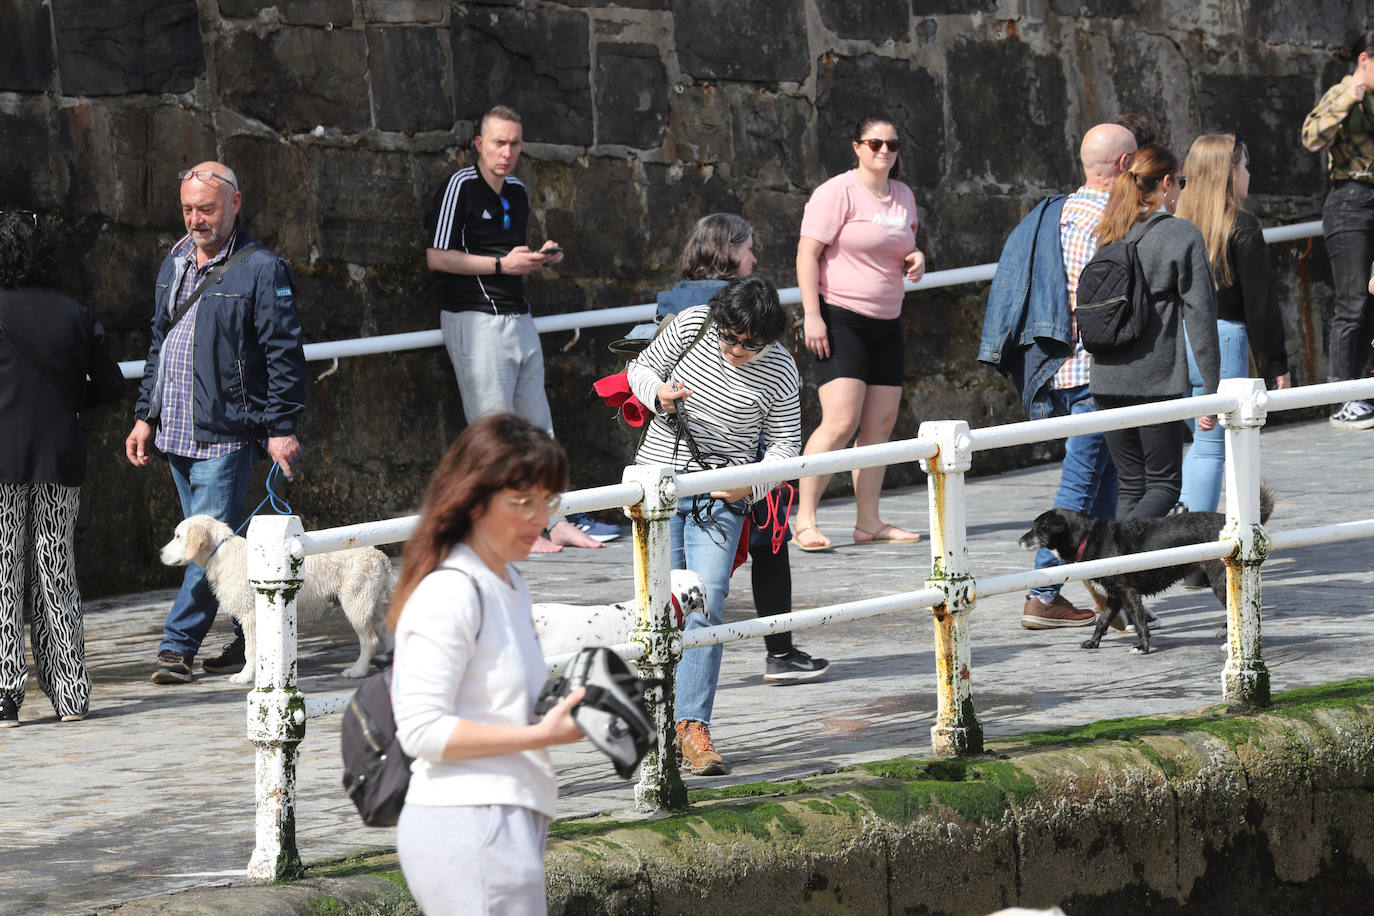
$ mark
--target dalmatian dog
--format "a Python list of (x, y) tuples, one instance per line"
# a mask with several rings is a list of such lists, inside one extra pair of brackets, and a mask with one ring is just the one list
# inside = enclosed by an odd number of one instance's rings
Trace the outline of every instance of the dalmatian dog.
[[(602, 606), (585, 606), (545, 603), (535, 603), (531, 612), (542, 650), (547, 657), (576, 652), (585, 647), (611, 646), (627, 642), (637, 621), (638, 612), (636, 602), (632, 601)], [(689, 570), (673, 569), (670, 581), (674, 623), (681, 630), (688, 615), (694, 611), (705, 613), (704, 583), (698, 574)]]

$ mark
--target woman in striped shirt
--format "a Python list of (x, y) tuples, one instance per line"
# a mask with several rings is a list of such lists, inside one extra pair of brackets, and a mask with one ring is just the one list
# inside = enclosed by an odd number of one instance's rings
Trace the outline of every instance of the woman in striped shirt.
[[(761, 434), (767, 443), (762, 461), (778, 461), (800, 454), (799, 375), (791, 355), (778, 342), (789, 322), (772, 283), (754, 276), (732, 279), (704, 305), (683, 310), (627, 369), (634, 395), (654, 411), (636, 458), (637, 465), (669, 466), (682, 473), (754, 462)], [(689, 629), (720, 624), (734, 557), (748, 505), (768, 493), (770, 482), (681, 499), (669, 525), (673, 566), (698, 572), (706, 587), (706, 614), (691, 614), (684, 625)], [(686, 769), (697, 776), (723, 774), (725, 762), (715, 750), (708, 731), (723, 649), (718, 645), (687, 650), (676, 672), (677, 751)]]

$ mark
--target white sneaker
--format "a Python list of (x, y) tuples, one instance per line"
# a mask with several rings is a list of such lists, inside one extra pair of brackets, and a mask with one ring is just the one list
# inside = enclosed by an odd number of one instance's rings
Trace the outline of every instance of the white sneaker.
[(1354, 430), (1361, 430), (1374, 428), (1374, 407), (1369, 402), (1362, 400), (1353, 400), (1346, 403), (1330, 417), (1329, 421), (1332, 426), (1339, 429)]

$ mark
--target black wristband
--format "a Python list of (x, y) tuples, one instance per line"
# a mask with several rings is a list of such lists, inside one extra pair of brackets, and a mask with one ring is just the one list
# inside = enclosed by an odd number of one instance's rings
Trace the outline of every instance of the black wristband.
[(498, 256), (494, 259), (495, 261), (495, 275), (502, 275), (502, 269), (500, 261), (500, 256)]

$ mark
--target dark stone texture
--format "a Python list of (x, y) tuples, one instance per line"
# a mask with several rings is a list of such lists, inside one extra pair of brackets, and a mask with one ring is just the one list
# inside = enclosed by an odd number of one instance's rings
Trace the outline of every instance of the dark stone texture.
[(1037, 55), (1027, 46), (1015, 41), (976, 41), (956, 38), (948, 52), (949, 109), (957, 142), (951, 144), (947, 178), (1008, 184), (1031, 183), (1061, 187), (1076, 186), (1076, 142), (1067, 141), (1064, 116), (1069, 103), (1059, 58)]
[[(1071, 189), (1068, 185), (1046, 190), (1044, 194), (1034, 194), (1022, 202), (1014, 198), (982, 193), (967, 193), (951, 185), (931, 191), (929, 198), (918, 194), (918, 202), (928, 219), (938, 218), (938, 233), (930, 237), (927, 253), (929, 271), (958, 266), (997, 262), (1007, 234), (1038, 201), (1050, 193), (1062, 193)], [(991, 226), (998, 227), (998, 231), (988, 231)]]
[(661, 10), (669, 8), (669, 0), (609, 0), (561, 0), (565, 6), (598, 9), (603, 9), (607, 7), (617, 7), (630, 9)]
[(308, 131), (318, 124), (346, 131), (366, 130), (370, 123), (364, 39), (361, 31), (287, 27), (262, 37), (244, 31), (223, 36), (217, 52), (218, 81), (223, 103), (228, 107), (287, 133)]
[(685, 73), (698, 80), (709, 79), (759, 81), (803, 81), (810, 75), (807, 42), (799, 39), (807, 34), (805, 7), (799, 3), (771, 4), (766, 10), (758, 5), (728, 0), (673, 0), (672, 4), (676, 33), (679, 62)]
[[(579, 272), (606, 278), (627, 279), (636, 276), (644, 264), (645, 242), (645, 213), (635, 190), (638, 184), (635, 164), (632, 160), (595, 156), (576, 164), (552, 195), (559, 203), (544, 210), (544, 226), (548, 237), (570, 246), (569, 257), (576, 265)], [(551, 187), (548, 183), (537, 180), (532, 196)]]
[(327, 155), (316, 154), (311, 161), (311, 195), (316, 211), (319, 250), (328, 260), (370, 265), (397, 265), (414, 263), (422, 257), (424, 249), (423, 229), (411, 179), (408, 154), (353, 150), (329, 150)]
[(818, 62), (816, 117), (820, 162), (827, 177), (852, 168), (854, 161), (851, 139), (857, 120), (871, 113), (892, 117), (904, 143), (901, 155), (902, 180), (916, 188), (933, 182), (944, 173), (945, 147), (944, 127), (940, 109), (941, 90), (937, 77), (904, 61), (870, 55), (846, 57), (827, 55)]
[(236, 172), (243, 195), (242, 218), (253, 234), (299, 270), (310, 261), (312, 248), (317, 244), (316, 220), (299, 218), (316, 210), (309, 196), (309, 160), (299, 150), (267, 138), (241, 135), (225, 139), (223, 146), (222, 159)]
[[(1199, 82), (1198, 103), (1204, 129), (1214, 132), (1236, 132), (1243, 138), (1250, 153), (1251, 193), (1315, 194), (1324, 190), (1326, 169), (1323, 157), (1311, 154), (1297, 142), (1300, 126), (1313, 105), (1310, 79), (1300, 76), (1216, 75)], [(1181, 158), (1186, 155), (1186, 147), (1176, 151)]]
[(369, 22), (382, 23), (441, 23), (447, 14), (448, 4), (445, 0), (363, 0), (359, 5), (359, 12), (362, 18)]
[(195, 77), (205, 72), (205, 61), (195, 0), (108, 0), (97, 4), (76, 0), (52, 0), (62, 90), (65, 95), (107, 96), (135, 92), (185, 92), (193, 89)]
[(722, 89), (708, 83), (703, 86), (679, 86), (669, 96), (669, 132), (665, 145), (672, 155), (681, 160), (704, 162), (733, 161), (733, 155), (730, 100)]
[(216, 156), (215, 136), (210, 117), (205, 112), (177, 107), (120, 107), (84, 104), (58, 110), (56, 148), (62, 156), (53, 163), (58, 191), (74, 212), (104, 216), (126, 225), (155, 228), (180, 225), (180, 188), (175, 176), (181, 169)]
[(1138, 15), (1145, 7), (1145, 0), (1050, 0), (1050, 8), (1059, 15), (1071, 17), (1112, 18)]
[(667, 76), (657, 46), (639, 43), (603, 42), (597, 45), (596, 85), (597, 143), (620, 144), (643, 149), (655, 148), (661, 145), (667, 125)]
[(740, 201), (715, 169), (705, 166), (648, 164), (644, 166), (644, 181), (646, 189), (646, 268), (675, 272), (683, 248), (695, 222), (702, 217), (715, 212), (741, 213)]
[(453, 106), (448, 83), (448, 66), (436, 30), (421, 28), (377, 27), (367, 29), (368, 69), (371, 79), (376, 126), (381, 130), (417, 131), (450, 129), (453, 124)]
[(49, 125), (51, 105), (36, 100), (15, 105), (11, 110), (0, 109), (0, 135), (3, 139), (3, 166), (0, 171), (0, 204), (35, 210), (55, 209), (60, 199), (53, 187), (51, 157), (54, 152)]
[(821, 178), (812, 164), (816, 162), (816, 139), (812, 128), (815, 118), (813, 108), (805, 99), (769, 92), (745, 85), (729, 87), (728, 94), (731, 101), (734, 157), (730, 165), (733, 180), (747, 182), (750, 186), (780, 188), (809, 186)]
[(525, 141), (555, 144), (589, 145), (594, 143), (587, 16), (583, 13), (537, 8), (531, 10), (472, 5), (462, 13), (455, 8), (452, 27), (452, 47), (455, 86), (462, 87), (457, 99), (457, 117), (476, 123), (484, 112), (496, 104), (508, 104), (523, 115)]
[(279, 11), (283, 22), (292, 25), (323, 26), (341, 27), (351, 24), (354, 15), (353, 0), (274, 0), (274, 4)]
[(1278, 44), (1289, 43), (1337, 48), (1352, 41), (1371, 19), (1374, 10), (1367, 1), (1352, 3), (1347, 0), (1308, 0), (1297, 7), (1282, 0), (1254, 0), (1245, 6), (1256, 40)]
[(851, 0), (817, 0), (816, 5), (823, 23), (839, 37), (849, 39), (865, 39), (880, 43), (889, 40), (903, 41), (908, 31), (910, 20), (910, 0), (869, 0), (863, 3), (856, 3)]
[(46, 5), (28, 0), (0, 0), (0, 20), (7, 34), (4, 54), (0, 56), (0, 91), (33, 92), (41, 91), (51, 88), (55, 64), (52, 52), (52, 30), (49, 9)]

